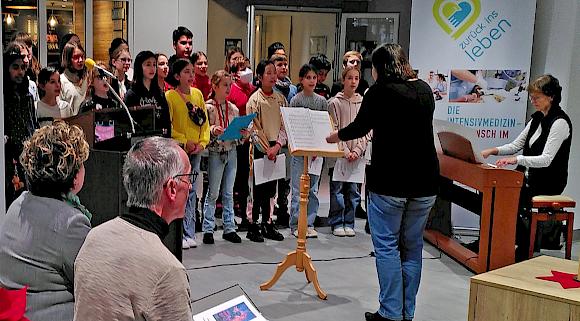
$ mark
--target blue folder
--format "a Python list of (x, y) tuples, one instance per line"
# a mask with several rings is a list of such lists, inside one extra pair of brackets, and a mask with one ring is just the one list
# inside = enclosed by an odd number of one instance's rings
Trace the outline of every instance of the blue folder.
[(218, 140), (225, 141), (236, 140), (242, 138), (241, 130), (246, 129), (252, 121), (257, 115), (256, 113), (252, 113), (244, 116), (239, 116), (233, 119), (226, 129), (224, 133), (218, 137)]

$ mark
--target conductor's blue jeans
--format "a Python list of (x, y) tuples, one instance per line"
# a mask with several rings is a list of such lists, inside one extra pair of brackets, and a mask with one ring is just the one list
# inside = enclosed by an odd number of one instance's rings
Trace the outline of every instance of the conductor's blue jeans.
[(394, 320), (413, 319), (415, 310), (416, 298), (421, 277), (422, 261), (423, 233), (428, 215), (435, 201), (435, 196), (412, 198), (402, 198), (382, 195), (370, 192), (369, 199), (368, 217), (376, 258), (376, 266), (380, 288), (379, 298), (380, 306), (378, 311), (381, 316)]

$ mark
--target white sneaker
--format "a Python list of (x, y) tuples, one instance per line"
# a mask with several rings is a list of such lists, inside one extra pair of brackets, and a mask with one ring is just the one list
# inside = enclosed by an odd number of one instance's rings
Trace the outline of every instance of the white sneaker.
[(343, 227), (337, 227), (335, 228), (334, 228), (332, 233), (334, 236), (343, 237), (346, 235), (345, 232), (345, 228)]
[(295, 230), (291, 233), (295, 236), (294, 237), (298, 238), (298, 230)]
[(196, 248), (197, 246), (197, 244), (195, 240), (191, 238), (186, 238), (186, 242), (188, 243), (190, 249), (191, 248)]
[(345, 235), (349, 237), (353, 237), (355, 236), (355, 232), (353, 228), (349, 227), (345, 227), (344, 230)]
[(190, 246), (187, 240), (185, 239), (183, 239), (182, 242), (182, 249), (189, 249), (190, 247)]
[(317, 232), (313, 227), (309, 227), (307, 233), (307, 238), (316, 238), (318, 237), (318, 233)]

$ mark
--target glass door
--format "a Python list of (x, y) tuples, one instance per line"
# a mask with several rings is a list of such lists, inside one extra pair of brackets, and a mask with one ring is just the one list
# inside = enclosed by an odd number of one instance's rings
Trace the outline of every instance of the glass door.
[(378, 46), (384, 43), (396, 43), (398, 38), (399, 14), (395, 13), (343, 13), (341, 21), (341, 41), (340, 60), (343, 54), (348, 51), (353, 50), (360, 52), (363, 58), (362, 65), (362, 69), (363, 77), (370, 85), (374, 83), (371, 74), (372, 67), (371, 58), (372, 51)]

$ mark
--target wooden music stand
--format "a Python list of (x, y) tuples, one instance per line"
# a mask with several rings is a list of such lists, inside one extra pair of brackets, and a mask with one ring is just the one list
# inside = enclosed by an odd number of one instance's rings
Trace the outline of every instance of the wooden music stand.
[[(307, 214), (308, 197), (310, 189), (310, 183), (308, 157), (343, 157), (345, 153), (337, 148), (336, 143), (334, 151), (325, 149), (317, 150), (302, 148), (296, 149), (294, 145), (296, 141), (292, 139), (292, 123), (287, 120), (284, 110), (282, 114), (289, 139), (289, 144), (291, 155), (304, 158), (304, 163), (303, 172), (300, 179), (300, 208), (298, 222), (298, 237), (296, 250), (289, 252), (284, 260), (278, 264), (274, 276), (268, 281), (260, 285), (260, 289), (264, 291), (272, 287), (289, 267), (294, 266), (298, 272), (305, 272), (306, 279), (308, 283), (312, 283), (320, 299), (325, 300), (328, 296), (321, 288), (318, 281), (316, 269), (312, 263), (312, 257), (306, 252)], [(305, 111), (309, 111), (308, 109), (298, 108), (281, 108), (295, 111), (301, 109)], [(329, 117), (329, 123), (328, 134), (332, 128)]]

